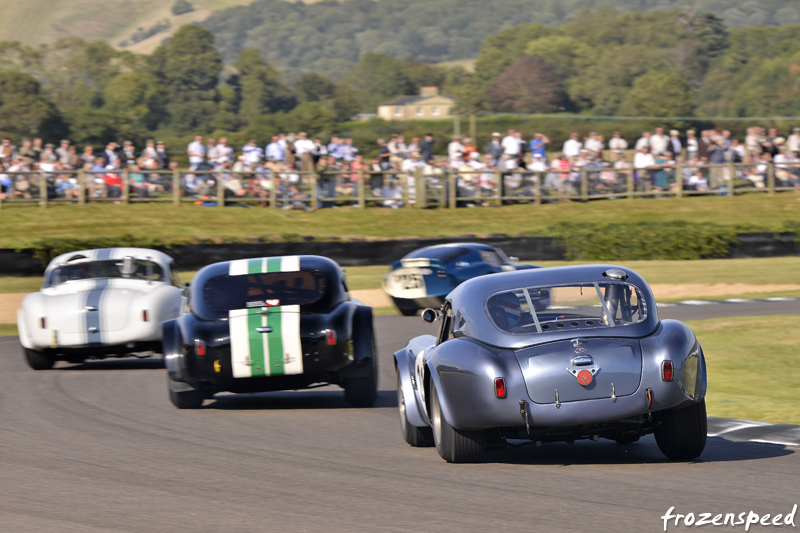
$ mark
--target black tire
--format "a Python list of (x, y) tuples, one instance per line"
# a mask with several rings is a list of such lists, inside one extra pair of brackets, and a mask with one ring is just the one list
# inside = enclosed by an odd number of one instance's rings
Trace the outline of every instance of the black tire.
[(415, 316), (418, 314), (419, 310), (418, 308), (411, 309), (405, 308), (399, 308), (400, 311), (403, 316)]
[(661, 413), (659, 422), (654, 429), (654, 435), (659, 448), (665, 456), (672, 460), (689, 460), (697, 458), (703, 452), (707, 438), (707, 419), (705, 401), (684, 408), (668, 410)]
[(26, 348), (23, 347), (23, 353), (29, 366), (34, 370), (46, 370), (50, 369), (54, 366), (56, 359), (54, 356), (44, 352)]
[(202, 391), (194, 388), (192, 390), (184, 391), (175, 391), (172, 386), (171, 379), (167, 376), (168, 384), (169, 398), (175, 407), (179, 409), (197, 409), (201, 408), (204, 400), (204, 395)]
[(416, 447), (431, 447), (434, 445), (432, 429), (429, 427), (417, 427), (409, 423), (406, 413), (406, 406), (402, 389), (400, 376), (398, 372), (397, 379), (397, 395), (398, 407), (400, 418), (401, 431), (406, 442), (410, 445)]
[(483, 431), (464, 431), (453, 428), (445, 419), (442, 413), (436, 388), (432, 384), (431, 389), (431, 407), (432, 429), (435, 446), (439, 455), (449, 463), (476, 463), (482, 461), (485, 448), (485, 436)]
[(363, 307), (358, 309), (353, 321), (353, 342), (356, 359), (365, 363), (357, 377), (344, 377), (343, 382), (346, 401), (354, 407), (364, 408), (373, 406), (377, 399), (378, 387), (378, 355), (372, 322), (372, 313), (370, 307)]

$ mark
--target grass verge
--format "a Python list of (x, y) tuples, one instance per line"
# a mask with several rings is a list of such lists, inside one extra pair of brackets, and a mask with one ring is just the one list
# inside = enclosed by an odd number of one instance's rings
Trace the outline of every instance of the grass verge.
[(751, 194), (735, 197), (717, 197), (579, 202), (565, 204), (515, 205), (498, 208), (458, 209), (359, 209), (350, 207), (318, 210), (310, 213), (259, 208), (220, 208), (189, 205), (153, 204), (114, 205), (90, 204), (83, 206), (54, 205), (47, 209), (36, 207), (4, 207), (0, 212), (0, 224), (5, 228), (0, 238), (0, 247), (10, 248), (23, 247), (44, 236), (55, 238), (88, 235), (95, 237), (117, 237), (127, 234), (144, 239), (159, 239), (166, 242), (237, 241), (267, 237), (280, 240), (296, 240), (299, 236), (308, 235), (323, 239), (429, 237), (443, 236), (536, 233), (560, 221), (591, 225), (600, 221), (624, 224), (639, 222), (686, 221), (734, 226), (746, 223), (770, 231), (779, 231), (786, 222), (800, 223), (800, 194), (781, 194), (773, 196)]
[(790, 315), (724, 318), (688, 322), (696, 334), (702, 346), (706, 357), (708, 373), (708, 387), (707, 406), (709, 416), (738, 418), (775, 423), (800, 424), (800, 391), (796, 384), (795, 377), (800, 370), (800, 360), (797, 356), (797, 347), (800, 343), (800, 330), (797, 326), (800, 319), (799, 315)]

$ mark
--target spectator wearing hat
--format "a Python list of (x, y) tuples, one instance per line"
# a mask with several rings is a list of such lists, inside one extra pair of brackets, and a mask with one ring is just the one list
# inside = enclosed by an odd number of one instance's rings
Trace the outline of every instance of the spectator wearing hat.
[(421, 160), (426, 162), (430, 161), (433, 157), (434, 145), (434, 137), (432, 133), (426, 133), (423, 140), (420, 144), (419, 148)]
[(604, 148), (604, 143), (600, 140), (600, 136), (595, 132), (593, 131), (589, 133), (588, 139), (586, 137), (584, 144), (584, 148), (589, 151), (589, 153), (593, 155), (597, 155), (601, 153)]
[(70, 145), (70, 141), (65, 139), (60, 140), (60, 145), (55, 151), (57, 157), (57, 161), (64, 165), (69, 165), (70, 163), (71, 157), (69, 149)]
[(666, 152), (669, 156), (671, 160), (675, 160), (682, 155), (683, 147), (680, 139), (678, 130), (670, 130), (670, 135), (669, 140), (667, 146)]
[(44, 149), (40, 155), (39, 161), (40, 163), (53, 164), (58, 160), (58, 158), (54, 151), (55, 146), (51, 143), (45, 143)]
[(492, 135), (492, 140), (485, 146), (484, 153), (491, 156), (492, 160), (492, 165), (496, 165), (503, 153), (503, 150), (500, 138), (501, 136), (499, 132), (494, 132)]

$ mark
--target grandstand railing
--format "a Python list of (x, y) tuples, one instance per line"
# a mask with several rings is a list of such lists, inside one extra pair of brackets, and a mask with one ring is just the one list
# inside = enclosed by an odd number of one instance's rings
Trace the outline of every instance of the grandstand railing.
[(539, 204), (547, 202), (676, 197), (709, 195), (730, 196), (747, 193), (773, 194), (784, 191), (800, 191), (800, 165), (791, 163), (695, 165), (680, 164), (636, 169), (588, 168), (553, 169), (538, 171), (520, 169), (503, 172), (491, 170), (456, 171), (437, 167), (433, 172), (367, 171), (283, 172), (166, 170), (141, 172), (117, 171), (37, 171), (0, 173), (0, 181), (4, 184), (0, 196), (0, 207), (19, 204), (47, 206), (57, 204), (166, 202), (177, 206), (186, 203), (221, 206), (250, 205), (288, 209), (312, 209), (339, 206), (411, 208), (453, 208), (471, 206), (495, 206), (524, 203)]

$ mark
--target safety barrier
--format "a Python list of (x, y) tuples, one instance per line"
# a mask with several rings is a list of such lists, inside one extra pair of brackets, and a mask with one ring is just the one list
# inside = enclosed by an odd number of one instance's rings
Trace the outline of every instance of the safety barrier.
[(252, 204), (275, 208), (308, 210), (345, 205), (363, 208), (379, 206), (397, 208), (449, 208), (547, 202), (715, 195), (732, 197), (738, 194), (762, 192), (768, 194), (791, 190), (800, 192), (800, 168), (790, 163), (768, 163), (740, 164), (729, 163), (718, 165), (674, 165), (651, 167), (645, 169), (571, 168), (534, 171), (521, 169), (502, 172), (491, 170), (456, 171), (437, 167), (425, 174), (420, 167), (412, 172), (388, 171), (344, 171), (304, 172), (289, 170), (275, 173), (268, 171), (202, 171), (176, 170), (139, 172), (119, 171), (38, 171), (1, 173), (0, 207), (18, 204), (38, 204), (43, 207), (60, 203), (83, 204), (110, 202), (124, 204), (145, 202), (190, 203), (218, 206)]

